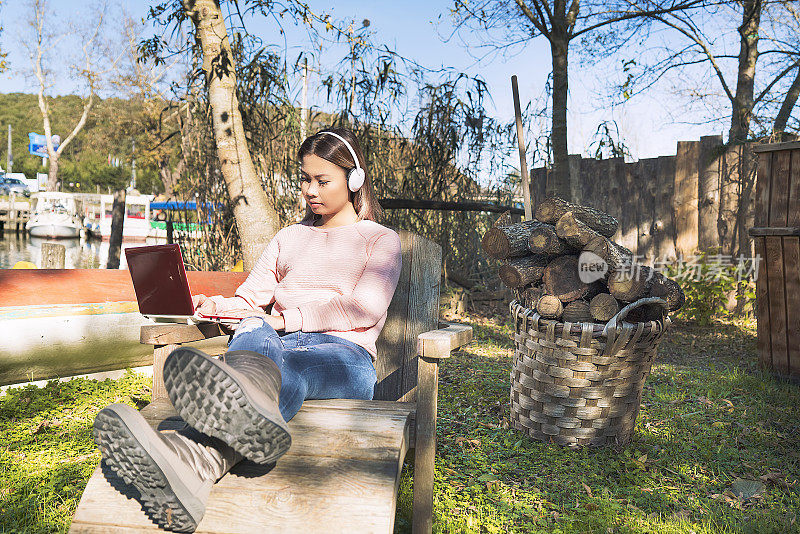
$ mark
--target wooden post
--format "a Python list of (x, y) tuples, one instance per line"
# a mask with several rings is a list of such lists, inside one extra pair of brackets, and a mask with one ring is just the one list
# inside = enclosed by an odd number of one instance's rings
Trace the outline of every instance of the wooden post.
[(738, 187), (740, 176), (740, 156), (743, 145), (735, 145), (728, 148), (724, 155), (724, 162), (721, 166), (719, 211), (717, 225), (722, 254), (733, 255), (737, 246), (736, 217), (739, 199)]
[(171, 352), (179, 347), (179, 345), (171, 344), (166, 345), (154, 345), (153, 380), (151, 392), (152, 402), (163, 399), (168, 399), (168, 395), (164, 386), (163, 371), (164, 362)]
[(760, 367), (794, 379), (800, 379), (800, 314), (795, 312), (800, 304), (800, 201), (797, 197), (800, 193), (800, 142), (790, 142), (759, 146), (754, 150), (759, 153), (758, 177), (756, 186), (755, 227), (749, 230), (754, 239), (755, 249), (761, 261), (756, 282), (757, 304), (757, 335)]
[(527, 168), (526, 153), (521, 116), (519, 96), (516, 75), (512, 75), (511, 79), (516, 121), (516, 128), (519, 148), (520, 164), (520, 171), (522, 180), (525, 215), (526, 220), (532, 220), (533, 216), (533, 209), (531, 203), (529, 178)]
[(706, 250), (710, 248), (720, 246), (718, 226), (720, 193), (720, 164), (722, 140), (721, 134), (713, 136), (704, 136), (700, 138), (698, 162), (698, 245), (700, 250)]
[(109, 249), (106, 269), (119, 269), (120, 259), (121, 246), (123, 238), (123, 232), (124, 218), (126, 210), (126, 193), (125, 189), (120, 189), (114, 192), (114, 201), (112, 211), (112, 217), (111, 232), (109, 240)]
[(639, 215), (637, 253), (643, 258), (654, 259), (657, 254), (654, 245), (654, 240), (656, 220), (656, 207), (655, 202), (657, 175), (657, 158), (638, 160), (638, 180), (640, 188), (640, 194), (637, 212)]
[(9, 199), (9, 207), (8, 211), (10, 224), (14, 230), (15, 233), (19, 233), (18, 220), (16, 206), (16, 191), (11, 191)]
[(436, 424), (437, 410), (438, 374), (439, 360), (435, 358), (427, 358), (420, 356), (418, 362), (417, 404), (416, 419), (416, 438), (414, 459), (413, 502), (412, 532), (416, 534), (421, 533), (428, 533), (432, 532), (434, 466), (436, 445)]
[(676, 252), (685, 258), (694, 254), (698, 247), (698, 168), (699, 142), (693, 141), (678, 141), (677, 146), (674, 205), (676, 229)]
[(41, 265), (41, 269), (65, 269), (65, 253), (66, 247), (63, 245), (51, 243), (43, 243), (41, 249), (41, 256), (42, 254)]
[(675, 230), (673, 201), (674, 197), (675, 173), (675, 156), (658, 157), (656, 175), (657, 183), (655, 205), (656, 218), (655, 253), (659, 260), (664, 261), (676, 258), (675, 247)]

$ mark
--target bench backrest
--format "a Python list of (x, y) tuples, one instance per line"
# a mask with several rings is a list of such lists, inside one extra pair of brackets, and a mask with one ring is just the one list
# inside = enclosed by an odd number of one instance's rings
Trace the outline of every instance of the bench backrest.
[(439, 297), (442, 249), (439, 245), (421, 236), (402, 230), (396, 230), (401, 238), (402, 248), (402, 268), (397, 287), (387, 313), (387, 319), (377, 343), (378, 356), (376, 366), (378, 377), (374, 398), (378, 400), (405, 401), (415, 401), (417, 381), (417, 336), (421, 333), (436, 329), (438, 325)]

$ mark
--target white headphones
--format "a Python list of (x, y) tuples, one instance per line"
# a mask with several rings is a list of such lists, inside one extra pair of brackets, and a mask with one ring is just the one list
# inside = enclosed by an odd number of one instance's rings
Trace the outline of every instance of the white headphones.
[(348, 149), (352, 156), (355, 163), (355, 168), (349, 171), (347, 179), (348, 181), (348, 187), (351, 192), (354, 192), (360, 189), (364, 183), (365, 179), (365, 171), (360, 166), (358, 158), (352, 146), (342, 136), (330, 131), (322, 131), (317, 134), (329, 134), (341, 140)]

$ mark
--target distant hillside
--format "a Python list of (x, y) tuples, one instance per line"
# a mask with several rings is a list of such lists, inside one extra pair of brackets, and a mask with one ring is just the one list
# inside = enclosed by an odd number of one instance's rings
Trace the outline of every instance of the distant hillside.
[[(138, 132), (131, 131), (137, 123), (134, 117), (138, 110), (135, 103), (116, 98), (110, 98), (105, 100), (97, 100), (84, 128), (69, 145), (61, 157), (60, 174), (64, 182), (82, 183), (80, 189), (86, 191), (100, 185), (101, 189), (117, 186), (126, 181), (130, 175), (133, 136)], [(44, 133), (36, 95), (21, 93), (0, 94), (0, 164), (5, 170), (7, 158), (7, 135), (9, 123), (12, 129), (13, 172), (25, 172), (28, 178), (33, 178), (37, 172), (48, 172), (42, 165), (42, 159), (28, 153), (28, 132)], [(63, 139), (67, 137), (83, 112), (82, 101), (78, 96), (69, 95), (49, 99), (52, 132)], [(149, 184), (153, 179), (158, 180), (154, 169), (148, 169), (139, 156), (137, 163), (137, 184), (159, 187), (157, 183)], [(121, 167), (113, 167), (108, 164), (109, 157), (120, 159)]]

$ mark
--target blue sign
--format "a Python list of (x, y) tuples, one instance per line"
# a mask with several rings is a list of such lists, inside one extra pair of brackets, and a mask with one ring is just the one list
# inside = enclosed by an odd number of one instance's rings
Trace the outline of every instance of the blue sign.
[[(28, 147), (30, 154), (45, 158), (49, 157), (48, 154), (46, 144), (46, 138), (44, 135), (33, 133), (29, 133), (29, 145)], [(54, 134), (51, 138), (53, 145), (53, 149), (57, 150), (60, 144), (60, 136)]]

